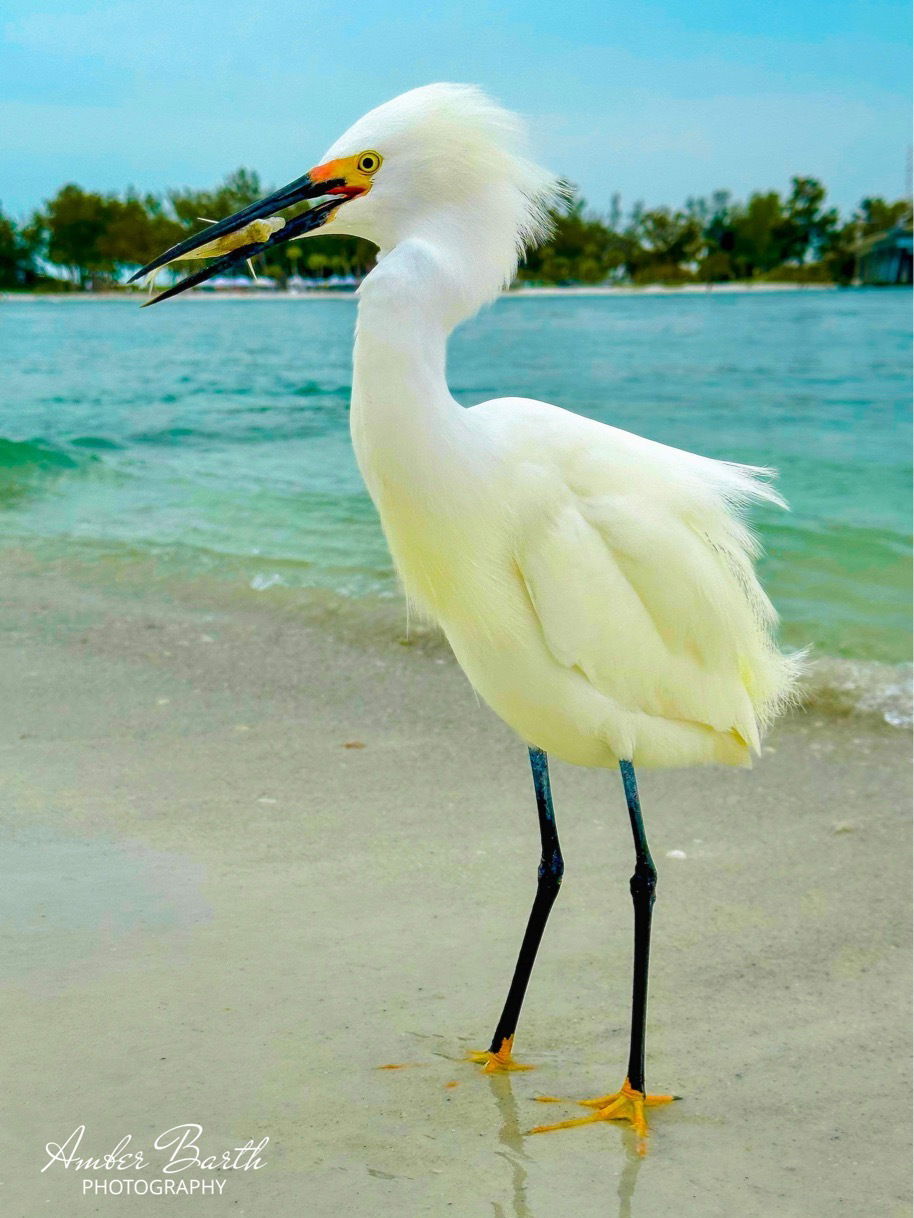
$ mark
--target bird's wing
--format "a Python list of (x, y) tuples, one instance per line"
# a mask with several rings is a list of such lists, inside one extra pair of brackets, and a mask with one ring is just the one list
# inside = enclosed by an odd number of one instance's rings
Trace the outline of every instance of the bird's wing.
[(624, 711), (707, 726), (720, 733), (736, 733), (750, 748), (759, 749), (759, 722), (769, 718), (793, 681), (791, 663), (771, 643), (775, 614), (753, 571), (756, 544), (740, 518), (740, 508), (751, 499), (778, 499), (756, 471), (695, 456), (543, 404), (509, 399), (474, 408), (482, 425), (494, 430), (524, 467), (524, 481), (531, 490), (516, 529), (515, 558), (550, 651), (561, 664), (577, 670)]

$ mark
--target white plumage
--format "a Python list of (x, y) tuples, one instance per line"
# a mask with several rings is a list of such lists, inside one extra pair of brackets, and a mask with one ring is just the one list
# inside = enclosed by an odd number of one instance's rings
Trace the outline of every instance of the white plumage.
[(465, 410), (450, 396), (445, 374), (447, 334), (511, 280), (523, 245), (543, 237), (548, 209), (561, 194), (557, 181), (520, 154), (518, 122), (471, 86), (437, 85), (412, 91), (366, 115), (327, 152), (326, 161), (376, 148), (384, 159), (370, 192), (341, 206), (324, 230), (366, 236), (380, 246), (379, 263), (360, 288), (351, 425), (359, 464), (376, 505), (407, 597), (443, 629), (463, 669), (482, 698), (530, 744), (578, 765), (612, 766), (622, 758), (638, 765), (747, 764), (764, 727), (791, 696), (799, 660), (780, 654), (771, 638), (776, 616), (752, 569), (757, 547), (741, 516), (752, 501), (782, 502), (768, 484), (766, 471), (715, 461), (674, 449), (537, 401), (506, 397)]
[[(529, 745), (541, 845), (536, 894), (504, 1007), (488, 1050), (468, 1055), (487, 1072), (528, 1068), (512, 1058), (514, 1036), (531, 970), (564, 870), (551, 797), (547, 753), (581, 765), (619, 765), (637, 860), (630, 884), (636, 925), (628, 1074), (620, 1091), (583, 1103), (595, 1110), (587, 1117), (537, 1127), (537, 1132), (613, 1119), (629, 1121), (646, 1149), (646, 1110), (674, 1099), (645, 1091), (645, 1034), (651, 918), (656, 882), (639, 802), (635, 765), (747, 764), (764, 728), (791, 695), (800, 660), (780, 654), (773, 641), (775, 614), (752, 569), (757, 547), (741, 516), (752, 501), (782, 502), (768, 484), (767, 472), (684, 453), (540, 402), (508, 397), (463, 410), (446, 387), (446, 351), (449, 332), (511, 282), (523, 247), (543, 237), (561, 185), (521, 153), (519, 122), (471, 86), (434, 85), (405, 94), (362, 117), (304, 176), (154, 258), (135, 278), (197, 250), (226, 254), (155, 298), (174, 296), (243, 258), (317, 229), (363, 235), (379, 247), (378, 264), (360, 288), (351, 415), (354, 448), (410, 602), (442, 627), (473, 687)], [(275, 227), (275, 212), (315, 197), (324, 201)], [(265, 241), (253, 227), (265, 220), (272, 230)]]

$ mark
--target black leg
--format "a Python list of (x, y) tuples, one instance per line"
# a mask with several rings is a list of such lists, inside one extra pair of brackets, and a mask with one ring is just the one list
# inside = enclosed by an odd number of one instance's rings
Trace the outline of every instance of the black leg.
[(645, 1092), (645, 1034), (652, 908), (654, 903), (657, 875), (649, 850), (643, 823), (634, 768), (630, 761), (621, 761), (620, 766), (636, 852), (636, 862), (630, 885), (634, 909), (634, 962), (631, 1035), (628, 1079), (632, 1088), (639, 1092)]
[(536, 797), (541, 841), (541, 859), (538, 870), (537, 891), (520, 950), (515, 970), (504, 1008), (493, 1037), (489, 1052), (505, 1056), (509, 1054), (523, 1001), (537, 952), (549, 914), (562, 882), (564, 865), (555, 823), (546, 753), (536, 748), (529, 748)]

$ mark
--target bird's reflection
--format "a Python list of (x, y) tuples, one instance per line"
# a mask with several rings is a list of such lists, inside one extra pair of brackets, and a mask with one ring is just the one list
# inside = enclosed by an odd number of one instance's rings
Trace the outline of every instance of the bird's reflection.
[[(504, 1149), (496, 1152), (511, 1166), (512, 1200), (512, 1218), (535, 1218), (527, 1203), (527, 1171), (525, 1165), (529, 1160), (524, 1145), (524, 1138), (520, 1127), (517, 1106), (513, 1093), (511, 1075), (497, 1073), (488, 1076), (488, 1081), (502, 1121), (499, 1133), (499, 1141)], [(493, 1211), (495, 1218), (505, 1218), (505, 1212), (500, 1205), (494, 1204)]]
[[(536, 1218), (528, 1203), (527, 1190), (528, 1174), (526, 1166), (530, 1161), (525, 1145), (527, 1131), (521, 1129), (517, 1105), (513, 1092), (513, 1081), (509, 1074), (492, 1074), (486, 1077), (501, 1118), (499, 1141), (503, 1149), (496, 1152), (510, 1165), (512, 1190), (512, 1218)], [(619, 1129), (626, 1161), (619, 1177), (617, 1193), (619, 1201), (618, 1218), (632, 1218), (632, 1207), (640, 1171), (645, 1160), (638, 1135), (632, 1129)], [(507, 1212), (501, 1204), (493, 1203), (493, 1218), (507, 1218)]]
[(638, 1176), (644, 1161), (644, 1156), (639, 1149), (639, 1136), (632, 1130), (626, 1129), (621, 1131), (626, 1160), (625, 1164), (619, 1178), (618, 1190), (619, 1206), (619, 1218), (632, 1218), (632, 1204), (636, 1188)]

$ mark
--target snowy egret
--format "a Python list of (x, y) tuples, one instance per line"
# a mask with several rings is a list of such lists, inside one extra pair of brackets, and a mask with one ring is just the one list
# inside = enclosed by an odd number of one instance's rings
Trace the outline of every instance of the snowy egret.
[(799, 661), (780, 653), (772, 639), (776, 616), (752, 569), (756, 545), (741, 517), (752, 501), (782, 502), (762, 469), (725, 463), (671, 448), (538, 401), (503, 397), (465, 410), (450, 396), (445, 375), (447, 336), (512, 281), (521, 252), (548, 232), (548, 212), (562, 196), (558, 181), (525, 157), (520, 122), (470, 85), (436, 84), (410, 91), (363, 116), (332, 146), (316, 167), (278, 192), (170, 249), (136, 277), (305, 199), (322, 199), (262, 242), (239, 246), (156, 297), (162, 300), (272, 245), (317, 230), (362, 236), (379, 246), (378, 262), (359, 288), (351, 419), (355, 451), (409, 601), (441, 627), (471, 684), (529, 746), (542, 846), (536, 895), (507, 999), (488, 1051), (470, 1056), (488, 1071), (523, 1069), (511, 1052), (529, 974), (564, 871), (550, 792), (547, 754), (584, 766), (620, 767), (634, 844), (634, 968), (630, 1056), (622, 1089), (592, 1102), (590, 1115), (541, 1129), (622, 1118), (646, 1134), (645, 1108), (673, 1097), (647, 1095), (644, 1082), (645, 1028), (651, 919), (656, 880), (638, 798), (634, 766), (745, 765), (759, 748), (761, 731), (790, 698)]

